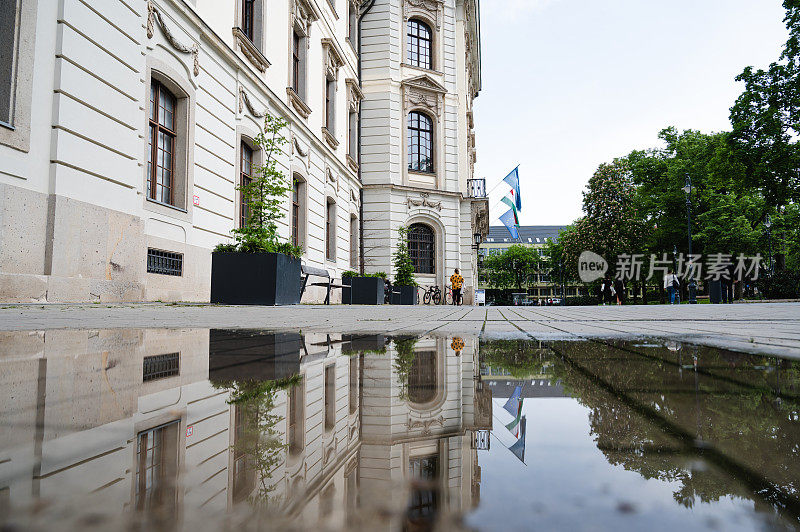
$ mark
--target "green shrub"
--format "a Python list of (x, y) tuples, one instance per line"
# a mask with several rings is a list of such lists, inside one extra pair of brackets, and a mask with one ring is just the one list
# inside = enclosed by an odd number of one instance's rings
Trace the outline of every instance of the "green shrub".
[(394, 286), (417, 286), (414, 276), (414, 267), (409, 254), (407, 240), (408, 228), (404, 226), (399, 226), (398, 231), (399, 235), (397, 244), (397, 248), (393, 256), (393, 262), (395, 269), (395, 275)]
[(800, 272), (785, 270), (777, 271), (772, 274), (768, 274), (760, 278), (756, 281), (756, 285), (765, 298), (770, 299), (794, 299), (800, 297)]

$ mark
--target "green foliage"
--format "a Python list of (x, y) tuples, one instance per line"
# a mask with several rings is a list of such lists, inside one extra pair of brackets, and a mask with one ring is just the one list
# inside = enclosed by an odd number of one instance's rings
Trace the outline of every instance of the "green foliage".
[(393, 263), (395, 270), (395, 275), (394, 286), (418, 286), (414, 277), (414, 267), (409, 254), (408, 247), (408, 228), (401, 225), (398, 229), (398, 238), (396, 250), (393, 256)]
[(291, 180), (284, 175), (277, 165), (277, 157), (287, 140), (281, 133), (288, 123), (281, 118), (266, 114), (263, 131), (253, 140), (261, 149), (264, 161), (263, 165), (253, 165), (252, 171), (253, 179), (248, 183), (237, 186), (243, 197), (243, 204), (247, 206), (246, 226), (232, 230), (235, 244), (220, 244), (214, 251), (230, 252), (235, 251), (249, 253), (274, 252), (282, 253), (296, 258), (302, 256), (302, 248), (283, 241), (278, 234), (277, 222), (285, 216), (283, 204), (292, 185)]
[(772, 275), (768, 274), (758, 279), (756, 283), (759, 289), (767, 299), (793, 299), (800, 298), (800, 273), (795, 271), (784, 270), (780, 271), (775, 271)]
[(507, 250), (500, 254), (488, 256), (484, 261), (484, 269), (489, 286), (496, 288), (515, 288), (522, 289), (527, 287), (529, 279), (538, 271), (541, 259), (537, 250), (530, 247), (519, 245), (512, 245)]
[(416, 357), (415, 347), (418, 340), (418, 337), (396, 337), (393, 341), (396, 354), (393, 361), (393, 366), (397, 374), (400, 385), (399, 399), (404, 400), (408, 399), (408, 376), (413, 363)]
[(524, 340), (490, 340), (481, 343), (481, 355), (483, 363), (493, 368), (505, 370), (513, 377), (520, 379), (526, 379), (544, 374), (547, 363), (546, 351), (540, 347), (538, 342)]
[(342, 273), (342, 278), (361, 277), (368, 277), (386, 279), (387, 275), (385, 272), (367, 273), (362, 274), (355, 271), (349, 270)]

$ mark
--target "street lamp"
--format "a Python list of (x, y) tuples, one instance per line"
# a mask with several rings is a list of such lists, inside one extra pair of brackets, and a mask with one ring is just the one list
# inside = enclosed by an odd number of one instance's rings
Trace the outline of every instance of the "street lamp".
[(771, 230), (772, 222), (768, 213), (764, 225), (767, 230), (768, 240), (769, 254), (770, 274), (774, 273), (773, 266), (773, 261), (771, 241)]
[[(688, 250), (689, 260), (691, 260), (692, 254), (692, 231), (691, 214), (692, 210), (691, 195), (693, 189), (690, 175), (687, 172), (685, 185), (682, 189), (686, 195), (687, 219), (688, 241)], [(697, 304), (696, 293), (696, 284), (693, 278), (688, 282), (689, 300), (689, 304)]]

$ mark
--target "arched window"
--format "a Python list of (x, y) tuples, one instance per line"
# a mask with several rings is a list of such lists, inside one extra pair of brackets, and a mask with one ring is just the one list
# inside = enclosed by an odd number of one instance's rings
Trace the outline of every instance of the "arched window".
[(239, 227), (242, 228), (246, 227), (249, 216), (249, 209), (244, 196), (243, 188), (250, 184), (253, 178), (254, 151), (248, 143), (242, 140), (240, 144), (240, 207), (240, 214)]
[(421, 172), (434, 173), (433, 146), (433, 121), (426, 115), (420, 112), (413, 111), (409, 113), (408, 122), (408, 128), (409, 170)]
[(435, 274), (435, 254), (434, 233), (433, 229), (423, 224), (417, 223), (410, 225), (408, 233), (408, 245), (410, 257), (414, 265), (415, 273), (428, 274)]
[(176, 109), (177, 105), (175, 96), (159, 81), (152, 80), (150, 95), (148, 173), (148, 198), (166, 204), (175, 205), (174, 182), (176, 150)]
[(413, 66), (428, 69), (433, 69), (432, 50), (432, 33), (430, 27), (422, 21), (415, 19), (409, 19), (407, 27), (407, 54), (409, 63)]

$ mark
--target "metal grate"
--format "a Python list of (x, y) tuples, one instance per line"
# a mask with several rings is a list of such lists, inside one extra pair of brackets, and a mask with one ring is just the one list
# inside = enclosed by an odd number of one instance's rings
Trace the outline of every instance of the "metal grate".
[(182, 276), (182, 270), (183, 254), (148, 248), (147, 261), (147, 272), (165, 275)]
[(179, 352), (161, 355), (149, 356), (144, 357), (143, 366), (143, 382), (174, 376), (179, 374)]
[(478, 450), (490, 450), (490, 431), (486, 430), (479, 430), (475, 432), (475, 448)]
[(430, 274), (435, 273), (435, 255), (434, 232), (429, 226), (422, 224), (412, 224), (409, 229), (408, 236), (408, 247), (410, 257), (415, 269), (415, 273)]

